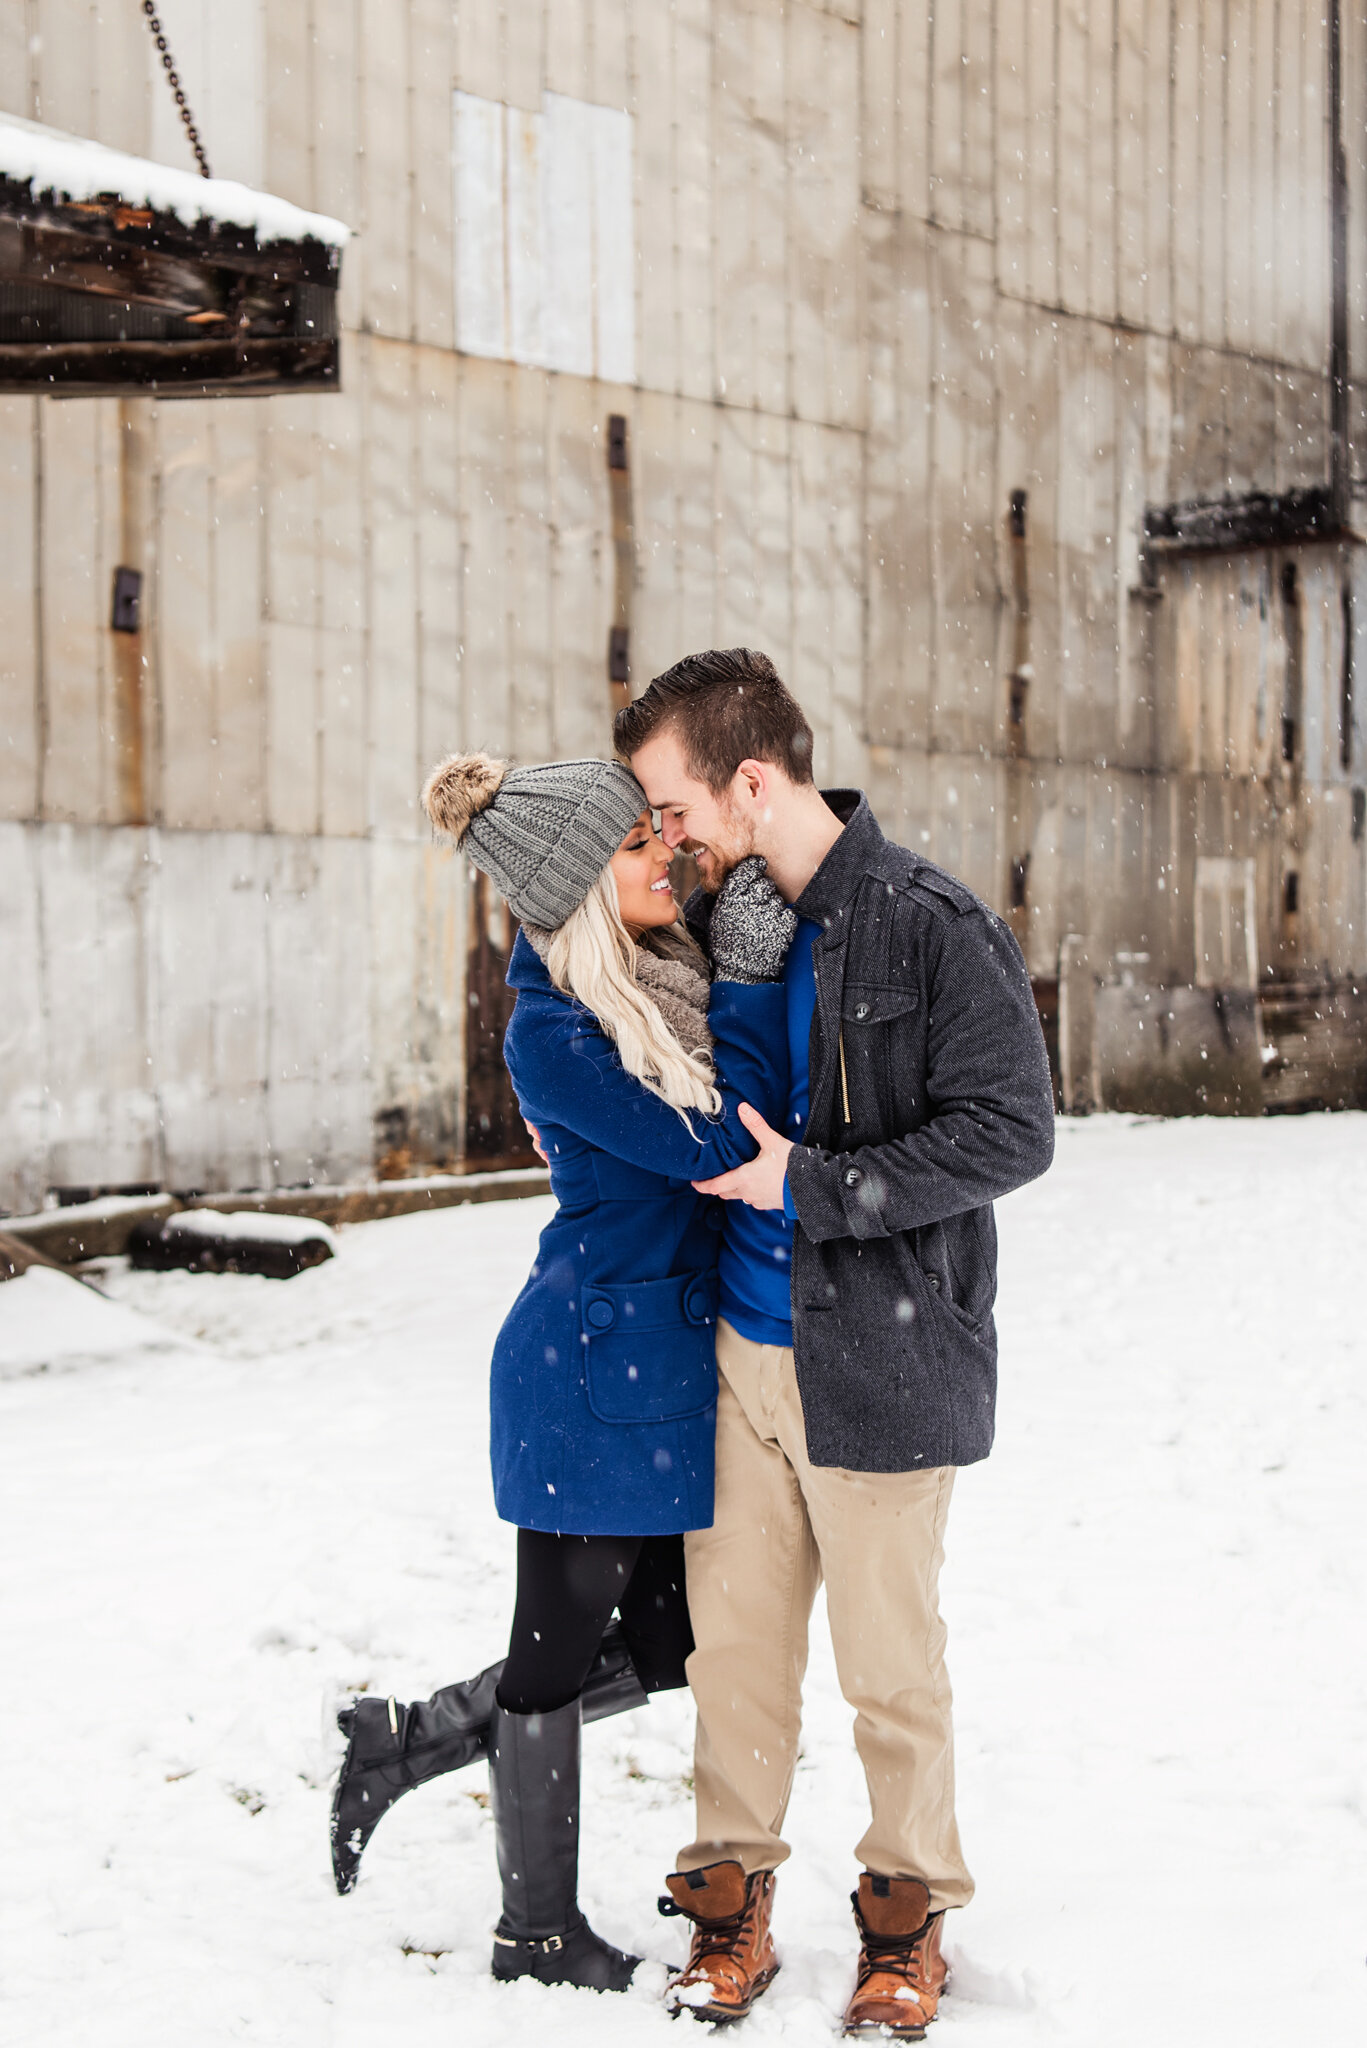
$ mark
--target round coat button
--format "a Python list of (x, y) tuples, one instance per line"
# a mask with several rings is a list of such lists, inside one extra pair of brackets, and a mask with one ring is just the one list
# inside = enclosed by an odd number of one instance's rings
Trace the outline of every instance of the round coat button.
[(934, 1291), (940, 1291), (941, 1283), (940, 1276), (932, 1272), (927, 1277), (929, 1287)]
[(855, 1006), (854, 1016), (857, 1021), (866, 1021), (870, 1014), (870, 1005), (865, 1002), (860, 1002)]
[(615, 1317), (612, 1305), (606, 1301), (599, 1299), (591, 1302), (587, 1309), (587, 1319), (590, 1325), (598, 1329), (606, 1329), (613, 1324)]
[(862, 1171), (852, 1166), (845, 1173), (843, 1177), (846, 1185), (852, 1187), (859, 1185), (862, 1179)]
[(686, 1312), (693, 1320), (700, 1322), (706, 1319), (709, 1305), (707, 1293), (703, 1288), (694, 1288), (689, 1291), (684, 1304)]

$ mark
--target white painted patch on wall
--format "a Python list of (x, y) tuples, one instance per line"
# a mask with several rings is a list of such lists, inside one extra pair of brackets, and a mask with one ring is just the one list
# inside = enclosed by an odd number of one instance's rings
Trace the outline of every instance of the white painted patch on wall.
[(1199, 856), (1196, 863), (1195, 914), (1195, 982), (1198, 987), (1246, 987), (1255, 990), (1258, 984), (1255, 861), (1251, 859)]
[(633, 120), (626, 112), (546, 92), (539, 115), (458, 90), (453, 97), (456, 250), (455, 273), (457, 346), (463, 351), (625, 384), (635, 380), (635, 253), (633, 219)]

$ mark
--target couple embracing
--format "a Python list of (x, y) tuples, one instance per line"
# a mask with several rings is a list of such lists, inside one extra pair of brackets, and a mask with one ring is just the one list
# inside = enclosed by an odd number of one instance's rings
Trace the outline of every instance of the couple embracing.
[[(684, 659), (616, 717), (617, 760), (507, 769), (478, 754), (443, 762), (423, 792), (428, 814), (499, 886), (522, 923), (508, 977), (518, 994), (504, 1048), (520, 1107), (549, 1165), (558, 1208), (494, 1349), (491, 1449), (498, 1514), (518, 1527), (516, 1607), (506, 1661), (413, 1705), (363, 1698), (339, 1717), (349, 1740), (332, 1812), (335, 1882), (348, 1891), (377, 1820), (410, 1787), (487, 1755), (502, 1899), (493, 1974), (620, 1991), (637, 1964), (594, 1934), (577, 1906), (580, 1725), (689, 1684), (697, 1704), (696, 1828), (660, 1903), (694, 1923), (690, 1956), (669, 1989), (672, 2003), (712, 2022), (742, 2018), (779, 1969), (770, 1924), (795, 1764), (810, 1609), (824, 1579), (837, 1668), (871, 1802), (854, 1905), (861, 1955), (844, 2031), (920, 2039), (943, 1991), (942, 1916), (973, 1893), (955, 1825), (951, 1706), (936, 1588), (954, 1472), (991, 1449), (995, 1388), (993, 1200), (1045, 1170), (1054, 1145), (1051, 1083), (1028, 976), (1009, 930), (956, 879), (885, 839), (862, 794), (813, 786), (811, 727), (765, 656), (739, 648)], [(679, 918), (666, 872), (677, 847), (694, 850), (702, 883)]]

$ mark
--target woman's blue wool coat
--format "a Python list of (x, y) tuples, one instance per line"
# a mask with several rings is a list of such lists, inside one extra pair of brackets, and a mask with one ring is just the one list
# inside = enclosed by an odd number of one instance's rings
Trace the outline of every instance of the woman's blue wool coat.
[(691, 1111), (691, 1133), (678, 1113), (624, 1071), (612, 1044), (589, 1011), (554, 987), (542, 961), (519, 933), (507, 979), (518, 995), (503, 1047), (521, 1110), (540, 1133), (558, 1209), (541, 1236), (536, 1265), (496, 1339), (491, 1378), (491, 1444), (496, 1503), (501, 1518), (525, 1528), (579, 1534), (652, 1535), (708, 1526), (712, 1520), (716, 1376), (714, 1348), (722, 1203), (697, 1195), (689, 1182), (724, 1172), (754, 1155), (755, 1146), (735, 1113), (743, 1099), (780, 1125), (787, 1088), (783, 985), (713, 984), (709, 1013), (725, 1114), (714, 1120)]

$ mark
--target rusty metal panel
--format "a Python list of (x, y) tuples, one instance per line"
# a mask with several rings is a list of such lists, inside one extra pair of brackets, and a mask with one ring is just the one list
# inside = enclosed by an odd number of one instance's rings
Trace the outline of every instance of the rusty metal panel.
[(1260, 997), (1260, 1021), (1270, 1058), (1264, 1063), (1262, 1099), (1265, 1111), (1367, 1109), (1367, 997), (1356, 983), (1337, 986), (1316, 981), (1268, 986)]
[(520, 1161), (529, 1153), (529, 1142), (503, 1058), (502, 1041), (515, 998), (504, 982), (516, 928), (510, 909), (481, 872), (469, 869), (468, 945), (466, 971), (466, 1085), (465, 1158), (483, 1161)]
[(1259, 1115), (1263, 1107), (1261, 1046), (1256, 995), (1250, 991), (1107, 985), (1095, 990), (1095, 1056), (1101, 1108), (1173, 1115)]

